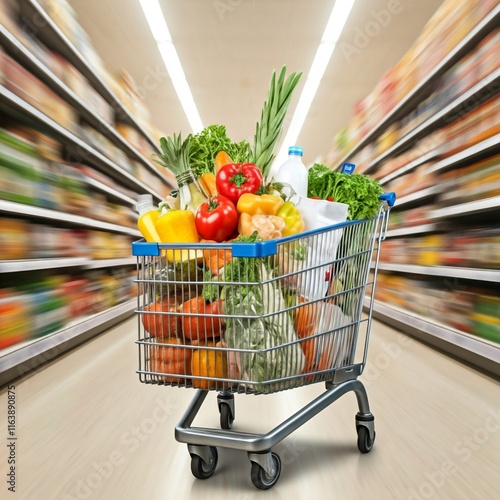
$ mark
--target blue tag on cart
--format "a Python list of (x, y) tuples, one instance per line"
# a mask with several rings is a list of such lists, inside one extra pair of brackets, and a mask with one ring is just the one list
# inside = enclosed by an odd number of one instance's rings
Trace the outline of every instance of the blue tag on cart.
[(345, 162), (342, 166), (341, 173), (351, 174), (354, 172), (355, 168), (355, 164)]

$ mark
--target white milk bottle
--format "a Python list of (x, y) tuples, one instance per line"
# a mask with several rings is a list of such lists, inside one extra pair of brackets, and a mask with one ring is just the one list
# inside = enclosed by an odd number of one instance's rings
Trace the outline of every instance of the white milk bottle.
[(279, 182), (290, 185), (298, 196), (307, 197), (308, 181), (308, 172), (307, 167), (302, 163), (303, 148), (299, 146), (290, 146), (288, 152), (288, 159), (279, 169), (275, 178)]

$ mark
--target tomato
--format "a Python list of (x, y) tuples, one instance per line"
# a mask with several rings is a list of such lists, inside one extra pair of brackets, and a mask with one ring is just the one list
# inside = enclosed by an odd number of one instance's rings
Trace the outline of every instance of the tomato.
[(231, 236), (237, 227), (238, 223), (238, 213), (233, 202), (224, 196), (217, 196), (210, 199), (199, 207), (196, 214), (195, 219), (196, 228), (198, 233), (203, 239), (221, 242)]
[(212, 338), (212, 340), (221, 336), (223, 329), (223, 318), (218, 316), (222, 310), (222, 300), (220, 299), (208, 304), (204, 301), (203, 297), (195, 297), (182, 304), (180, 311), (187, 314), (182, 316), (182, 326), (184, 337), (192, 341), (199, 341), (204, 342)]
[(263, 183), (263, 179), (262, 172), (255, 164), (249, 163), (240, 164), (234, 163), (223, 165), (216, 175), (216, 186), (219, 194), (227, 197), (236, 205), (240, 196), (245, 193), (255, 193), (259, 190)]

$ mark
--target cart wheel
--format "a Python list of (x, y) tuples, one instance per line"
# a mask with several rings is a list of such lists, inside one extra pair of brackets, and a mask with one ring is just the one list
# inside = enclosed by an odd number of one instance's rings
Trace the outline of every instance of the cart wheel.
[(211, 446), (209, 447), (210, 455), (210, 460), (207, 464), (200, 456), (195, 454), (191, 454), (191, 469), (192, 473), (196, 478), (201, 479), (207, 479), (212, 476), (215, 471), (218, 461), (218, 455), (217, 448)]
[(358, 448), (361, 453), (367, 453), (371, 451), (375, 440), (376, 434), (374, 436), (373, 441), (370, 437), (370, 433), (368, 428), (360, 425), (357, 429), (358, 438), (357, 443)]
[(252, 462), (251, 474), (251, 478), (252, 482), (256, 488), (263, 490), (269, 489), (276, 484), (280, 476), (281, 470), (281, 462), (280, 457), (276, 453), (272, 452), (272, 460), (274, 469), (272, 474), (268, 474), (262, 466), (256, 462)]
[(220, 406), (220, 427), (223, 429), (228, 430), (232, 428), (232, 424), (234, 420), (231, 409), (229, 405), (225, 403), (221, 403)]

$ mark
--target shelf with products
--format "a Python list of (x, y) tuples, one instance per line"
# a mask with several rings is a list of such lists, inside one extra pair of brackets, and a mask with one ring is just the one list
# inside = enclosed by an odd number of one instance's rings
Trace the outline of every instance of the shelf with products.
[(395, 237), (411, 235), (425, 233), (430, 233), (438, 230), (438, 225), (434, 223), (428, 224), (423, 224), (415, 226), (396, 228), (397, 229), (389, 229), (386, 233), (386, 238), (391, 238)]
[(428, 173), (432, 173), (451, 168), (468, 161), (472, 161), (475, 157), (492, 154), (496, 151), (500, 150), (500, 134), (496, 134), (488, 138), (458, 152), (449, 156), (445, 156), (446, 148), (443, 144), (435, 149), (427, 153), (420, 156), (401, 167), (382, 177), (378, 171), (379, 183), (384, 186), (388, 182), (408, 173), (421, 166), (439, 157), (443, 157), (431, 165)]
[[(410, 194), (410, 198), (403, 197), (403, 211), (400, 204), (391, 214), (388, 233), (389, 237), (409, 235), (416, 233), (431, 232), (438, 229), (442, 231), (447, 230), (443, 225), (456, 222), (458, 217), (464, 222), (466, 218), (468, 223), (473, 223), (479, 215), (483, 218), (490, 218), (494, 223), (494, 214), (500, 209), (500, 156), (498, 154), (475, 162), (467, 163), (449, 170), (440, 169), (438, 176), (430, 180), (440, 187), (440, 192), (427, 203), (408, 208), (405, 204), (405, 198), (411, 200), (420, 199), (418, 192)], [(418, 182), (414, 179), (406, 185), (418, 187)], [(439, 229), (431, 224), (440, 224)]]
[(428, 266), (409, 264), (404, 264), (380, 262), (379, 265), (379, 270), (422, 275), (447, 277), (474, 280), (477, 281), (486, 281), (496, 283), (500, 282), (500, 271), (487, 269), (467, 268), (440, 266)]
[[(442, 127), (442, 123), (451, 120), (453, 116), (460, 116), (464, 109), (469, 110), (479, 105), (497, 92), (498, 86), (500, 83), (500, 69), (497, 69), (478, 83), (443, 108), (436, 104), (436, 108), (429, 118), (411, 130), (377, 157), (370, 161), (363, 171), (365, 173), (372, 172), (383, 160), (391, 157), (400, 151), (406, 149), (416, 141), (429, 134), (429, 132)], [(403, 172), (408, 169), (408, 165), (405, 165)], [(428, 155), (433, 154), (432, 150)]]
[(137, 118), (141, 111), (130, 102), (127, 106), (117, 94), (119, 92), (114, 83), (81, 27), (65, 2), (26, 0), (20, 0), (18, 7), (22, 21), (26, 25), (25, 30), (33, 34), (49, 48), (58, 52), (74, 66), (89, 81), (92, 86), (112, 108), (115, 116), (115, 120), (128, 124), (136, 130), (157, 150), (157, 142), (146, 128), (145, 123)]
[(400, 208), (401, 206), (420, 201), (422, 201), (427, 198), (433, 197), (434, 195), (438, 194), (442, 191), (443, 187), (441, 186), (432, 186), (419, 190), (398, 198), (397, 203), (397, 207)]
[(142, 236), (139, 231), (130, 227), (120, 225), (96, 220), (90, 218), (49, 209), (27, 205), (10, 201), (0, 200), (0, 212), (10, 213), (15, 215), (22, 214), (26, 217), (53, 220), (59, 222), (69, 223), (73, 225), (83, 226), (96, 229), (140, 237)]
[[(380, 137), (395, 123), (402, 118), (410, 116), (413, 110), (428, 97), (437, 81), (451, 68), (468, 54), (497, 27), (500, 16), (500, 6), (495, 2), (483, 2), (479, 5), (467, 2), (459, 6), (452, 2), (445, 1), (409, 52), (403, 57), (396, 67), (387, 73), (373, 92), (358, 108), (358, 113), (350, 127), (340, 134), (341, 142), (338, 154), (331, 152), (327, 161), (333, 168), (339, 169), (345, 161), (350, 161), (367, 146), (373, 144)], [(456, 16), (462, 16), (459, 21)]]
[[(138, 161), (152, 172), (162, 181), (172, 183), (172, 179), (168, 177), (168, 172), (158, 168), (122, 136), (115, 130), (110, 117), (103, 118), (96, 109), (92, 109), (92, 105), (88, 103), (89, 98), (85, 94), (88, 90), (79, 89), (83, 83), (77, 78), (70, 79), (66, 76), (69, 81), (67, 84), (54, 74), (40, 59), (38, 54), (33, 53), (11, 33), (4, 27), (0, 25), (0, 42), (9, 52), (17, 60), (34, 75), (47, 85), (76, 110), (79, 116), (86, 122), (134, 159)], [(60, 71), (63, 75), (71, 74), (71, 71)], [(70, 88), (71, 82), (75, 90)]]
[(55, 258), (33, 259), (14, 260), (10, 261), (6, 260), (0, 261), (0, 272), (5, 273), (14, 273), (30, 271), (35, 271), (45, 269), (58, 269), (68, 267), (73, 267), (87, 269), (93, 269), (130, 266), (136, 266), (136, 259), (128, 258), (105, 259), (99, 260), (93, 260), (83, 257), (70, 257), (66, 258)]
[(0, 373), (0, 385), (4, 385), (13, 380), (21, 378), (40, 366), (66, 351), (88, 340), (102, 331), (102, 324), (109, 328), (132, 315), (137, 304), (135, 299), (129, 299), (104, 311), (84, 316), (76, 320), (72, 320), (65, 328), (44, 337), (34, 340), (26, 340), (0, 350), (0, 362), (2, 366)]
[(493, 154), (498, 151), (500, 151), (500, 134), (495, 134), (490, 137), (456, 153), (437, 162), (433, 166), (430, 170), (430, 172), (435, 172), (445, 170), (456, 166), (468, 161), (470, 161), (479, 156), (483, 156)]
[[(373, 316), (396, 327), (404, 330), (427, 342), (455, 355), (460, 358), (480, 368), (496, 375), (500, 375), (500, 349), (496, 343), (480, 337), (469, 334), (433, 319), (431, 320), (425, 315), (411, 313), (405, 308), (387, 304), (377, 300), (373, 303)], [(365, 306), (369, 307), (369, 302), (365, 299)]]
[(10, 114), (24, 122), (28, 120), (32, 123), (44, 126), (62, 142), (65, 143), (72, 158), (78, 161), (85, 160), (101, 170), (107, 174), (112, 176), (131, 189), (137, 191), (150, 193), (160, 201), (165, 196), (157, 192), (139, 180), (133, 175), (125, 170), (96, 149), (88, 144), (73, 133), (6, 88), (0, 85), (0, 106), (7, 110)]
[[(390, 215), (387, 236), (380, 258), (374, 309), (384, 321), (391, 322), (398, 316), (397, 327), (438, 342), (447, 339), (440, 347), (453, 353), (462, 350), (473, 353), (477, 365), (499, 373), (500, 351), (500, 308), (497, 285), (500, 280), (500, 229), (498, 225), (500, 205), (500, 125), (498, 121), (500, 106), (500, 70), (498, 56), (500, 48), (500, 7), (497, 2), (463, 3), (458, 9), (455, 1), (445, 0), (437, 15), (432, 19), (418, 43), (424, 49), (410, 51), (392, 71), (393, 84), (383, 78), (375, 90), (355, 111), (350, 127), (341, 132), (339, 147), (328, 154), (326, 164), (334, 168), (346, 161), (357, 164), (357, 172), (366, 173), (379, 181), (385, 191), (396, 191), (398, 200)], [(443, 40), (435, 52), (429, 51), (434, 38)], [(464, 37), (451, 43), (448, 37), (458, 37), (457, 26)], [(473, 16), (466, 15), (467, 9), (475, 11)], [(410, 91), (406, 94), (398, 84)]]
[(422, 170), (422, 164), (429, 166), (427, 174), (434, 174), (442, 170), (449, 170), (465, 163), (483, 158), (500, 150), (500, 127), (497, 119), (498, 109), (500, 105), (500, 99), (497, 88), (496, 93), (479, 106), (469, 110), (453, 120), (442, 124), (442, 128), (436, 129), (404, 153), (384, 160), (372, 175), (384, 184), (397, 181), (401, 177), (415, 174), (415, 170)]
[(149, 159), (151, 150), (158, 151), (158, 132), (148, 120), (146, 109), (133, 93), (133, 82), (113, 77), (105, 69), (75, 19), (71, 19), (71, 29), (62, 28), (61, 18), (69, 5), (63, 0), (23, 0), (16, 2), (0, 0), (0, 111), (0, 225), (0, 268), (3, 278), (0, 290), (0, 310), (2, 317), (0, 340), (1, 378), (21, 375), (18, 368), (29, 365), (30, 370), (54, 356), (53, 349), (59, 354), (108, 328), (133, 313), (135, 292), (133, 283), (137, 262), (130, 257), (130, 243), (140, 237), (134, 205), (138, 194), (149, 194), (161, 201), (175, 184), (173, 177)]
[(99, 313), (129, 300), (134, 296), (134, 280), (136, 273), (135, 265), (122, 267), (88, 268), (73, 268), (24, 270), (14, 273), (4, 273), (0, 290), (0, 307), (3, 327), (0, 336), (0, 357), (4, 354), (4, 348), (14, 349), (17, 343), (36, 340), (52, 334), (80, 321), (90, 314)]

